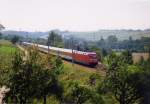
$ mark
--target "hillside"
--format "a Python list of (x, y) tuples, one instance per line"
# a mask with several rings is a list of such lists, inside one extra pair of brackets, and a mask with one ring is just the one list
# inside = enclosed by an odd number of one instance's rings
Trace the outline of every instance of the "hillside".
[[(102, 36), (105, 40), (108, 36), (112, 35), (116, 35), (117, 36), (119, 40), (123, 40), (128, 39), (131, 35), (133, 39), (140, 39), (142, 37), (150, 37), (150, 30), (146, 29), (148, 30), (100, 30), (96, 31), (84, 32), (68, 31), (52, 30), (59, 34), (63, 36), (64, 38), (71, 37), (79, 38), (90, 41), (96, 41), (100, 39), (101, 39)], [(47, 38), (49, 31), (43, 32), (35, 32), (19, 31), (12, 31), (8, 30), (10, 31), (4, 30), (6, 31), (1, 32), (5, 35), (17, 35), (25, 37), (36, 38)]]

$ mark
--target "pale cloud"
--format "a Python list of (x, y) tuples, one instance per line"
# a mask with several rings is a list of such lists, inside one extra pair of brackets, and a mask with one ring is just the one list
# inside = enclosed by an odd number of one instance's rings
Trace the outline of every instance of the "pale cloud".
[(110, 29), (131, 28), (135, 29), (139, 28), (143, 29), (148, 28), (150, 28), (150, 12), (149, 14), (150, 8), (150, 0), (0, 0), (0, 23), (1, 23), (10, 29), (18, 29), (20, 28), (24, 30), (30, 30), (32, 31), (37, 30), (41, 30), (43, 31), (58, 28), (58, 29), (67, 30), (87, 31), (101, 29)]

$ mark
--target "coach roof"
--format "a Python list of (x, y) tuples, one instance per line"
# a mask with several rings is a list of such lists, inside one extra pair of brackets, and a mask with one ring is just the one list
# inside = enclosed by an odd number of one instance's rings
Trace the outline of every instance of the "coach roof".
[[(50, 45), (49, 49), (52, 50), (63, 52), (73, 53), (72, 52), (72, 49), (67, 49), (63, 48), (51, 47)], [(25, 42), (23, 42), (23, 44), (32, 45), (38, 46), (40, 48), (48, 49), (48, 46), (37, 44)], [(91, 54), (97, 54), (94, 52), (86, 52), (75, 50), (73, 50), (74, 53), (82, 54), (86, 55)]]

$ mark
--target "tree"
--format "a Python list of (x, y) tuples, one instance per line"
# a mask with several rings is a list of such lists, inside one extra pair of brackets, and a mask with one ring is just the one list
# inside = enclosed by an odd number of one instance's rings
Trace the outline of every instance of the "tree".
[(132, 42), (133, 41), (132, 36), (129, 36), (129, 41)]
[(136, 87), (141, 97), (141, 101), (140, 99), (141, 104), (149, 104), (150, 102), (150, 98), (149, 100), (150, 96), (150, 79), (149, 81), (150, 75), (150, 57), (147, 61), (141, 60), (142, 61), (138, 64), (138, 68), (139, 66), (141, 68), (141, 72), (134, 73), (131, 77), (131, 78), (134, 82), (137, 81), (138, 81), (138, 85)]
[(91, 74), (91, 76), (89, 78), (89, 84), (91, 88), (90, 92), (90, 96), (89, 100), (90, 104), (104, 104), (104, 101), (102, 97), (102, 92), (100, 91), (101, 87), (101, 82), (102, 84), (101, 80), (101, 76), (97, 73), (95, 73)]
[(95, 46), (92, 46), (90, 50), (96, 52), (98, 60), (102, 62), (103, 60), (102, 54), (100, 49)]
[(150, 104), (150, 98), (149, 100), (150, 96), (150, 79), (149, 81), (150, 76), (150, 72), (139, 72), (132, 74), (130, 77), (130, 83), (135, 83), (136, 81), (137, 85), (135, 86), (137, 91), (138, 91), (139, 96), (141, 97), (140, 102), (140, 104)]
[(55, 74), (57, 76), (61, 74), (62, 72), (63, 74), (63, 64), (62, 60), (60, 56), (57, 56), (55, 59), (54, 64), (53, 62), (54, 65), (52, 69), (53, 74)]
[(115, 36), (117, 35), (110, 35), (109, 37), (108, 35), (107, 41), (110, 43), (114, 43), (118, 41), (117, 37)]
[(128, 64), (126, 64), (124, 60), (123, 62), (121, 57), (114, 54), (114, 53), (110, 55), (109, 58), (108, 65), (109, 63), (109, 69), (107, 73), (106, 79), (107, 81), (107, 85), (106, 85), (114, 95), (117, 101), (121, 104), (132, 104), (139, 100), (140, 96), (137, 89), (136, 88), (136, 87), (138, 83), (139, 82), (133, 81), (131, 83), (130, 76), (131, 75), (130, 72), (128, 70)]
[(116, 35), (110, 35), (109, 37), (108, 35), (107, 42), (107, 48), (110, 49), (116, 49), (117, 48), (117, 44), (118, 38), (117, 39)]
[(1, 30), (5, 29), (5, 28), (1, 23), (0, 26), (0, 40), (2, 36)]
[(49, 52), (49, 46), (51, 46), (52, 42), (53, 40), (54, 42), (54, 37), (53, 32), (50, 32), (48, 38), (47, 42), (48, 48), (48, 54)]
[(89, 99), (91, 95), (90, 90), (87, 86), (81, 85), (77, 82), (74, 82), (70, 84), (71, 91), (70, 92), (71, 101), (69, 102), (77, 104), (82, 104), (86, 102), (88, 99), (89, 101)]
[(37, 75), (36, 78), (35, 77), (34, 75), (40, 71), (42, 71), (42, 67), (40, 65), (38, 61), (38, 54), (36, 50), (33, 51), (32, 52), (30, 51), (28, 55), (28, 56), (24, 62), (23, 57), (24, 57), (20, 52), (16, 52), (13, 58), (12, 63), (12, 72), (10, 76), (9, 82), (11, 83), (9, 84), (10, 90), (10, 95), (14, 97), (16, 100), (16, 102), (14, 103), (20, 102), (20, 104), (24, 104), (28, 102), (32, 102), (33, 98), (36, 94), (37, 92), (36, 87), (37, 87), (35, 83), (39, 83), (38, 82), (36, 79), (37, 78), (39, 77)]
[(52, 30), (49, 34), (47, 42), (48, 47), (49, 46), (62, 47), (63, 47), (63, 41), (61, 35), (58, 34), (53, 31)]
[(62, 96), (63, 89), (57, 78), (54, 74), (52, 74), (50, 70), (46, 69), (42, 70), (37, 70), (35, 74), (34, 75), (34, 80), (35, 80), (34, 84), (36, 91), (35, 97), (36, 96), (38, 98), (43, 98), (43, 104), (46, 104), (47, 100), (47, 96), (50, 95), (54, 95), (59, 99), (61, 100)]
[(37, 71), (38, 72), (34, 75), (36, 80), (37, 79), (39, 80), (35, 81), (38, 83), (34, 85), (38, 86), (37, 87), (37, 92), (38, 92), (36, 96), (39, 97), (43, 96), (41, 97), (43, 97), (43, 102), (44, 100), (43, 104), (46, 104), (47, 100), (47, 96), (50, 95), (55, 95), (61, 102), (62, 98), (63, 88), (61, 84), (58, 80), (58, 75), (62, 72), (63, 68), (62, 60), (59, 57), (55, 58), (53, 63), (51, 61), (53, 59), (48, 59), (53, 57), (48, 57), (46, 62), (50, 62), (49, 61), (51, 62), (49, 63), (54, 65), (49, 66), (51, 67), (41, 68), (45, 70), (41, 70)]
[[(35, 66), (34, 72), (32, 78), (33, 79), (32, 83), (34, 87), (33, 87), (35, 90), (35, 94), (33, 95), (37, 98), (41, 98), (42, 96), (43, 100), (43, 104), (46, 104), (47, 100), (47, 96), (50, 95), (55, 95), (61, 102), (62, 98), (63, 88), (61, 84), (58, 80), (58, 75), (62, 72), (63, 68), (63, 64), (61, 59), (59, 58), (61, 57), (54, 58), (50, 57), (49, 53), (46, 57), (46, 61), (42, 60), (47, 63), (46, 65), (42, 63), (36, 61), (40, 57), (36, 50), (34, 54), (34, 50), (33, 52), (30, 53), (33, 54), (31, 58), (35, 60), (31, 61), (34, 63), (37, 62), (34, 66)], [(53, 60), (55, 61), (52, 61)]]
[(28, 73), (29, 76), (31, 74), (27, 72), (30, 71), (28, 70), (26, 70), (26, 69), (23, 62), (23, 58), (21, 54), (19, 53), (15, 53), (14, 57), (12, 61), (12, 73), (11, 73), (9, 81), (10, 83), (9, 88), (10, 86), (10, 94), (14, 99), (15, 97), (15, 103), (19, 102), (18, 101), (19, 98), (20, 104), (25, 103), (27, 102), (25, 101), (29, 98), (28, 95), (30, 94), (27, 94), (31, 91), (27, 90), (30, 87), (27, 87), (29, 84), (27, 77), (27, 73)]
[(103, 57), (107, 56), (107, 54), (108, 54), (106, 49), (103, 48), (102, 50), (101, 48)]
[(95, 88), (91, 88), (87, 85), (83, 85), (78, 82), (71, 82), (69, 86), (70, 93), (69, 94), (67, 97), (69, 98), (69, 101), (66, 102), (70, 104), (73, 104), (71, 103), (76, 104), (88, 104), (86, 103), (91, 104), (104, 104), (104, 102), (100, 94), (96, 92), (98, 91), (95, 90)]
[(91, 104), (105, 104), (103, 98), (102, 100), (102, 96), (100, 95), (101, 94), (94, 91), (91, 92), (90, 100)]
[(0, 40), (2, 37), (2, 33), (0, 31)]
[[(12, 72), (10, 76), (9, 82), (11, 83), (9, 84), (10, 90), (10, 95), (16, 98), (16, 100), (17, 102), (14, 103), (20, 102), (20, 104), (24, 104), (28, 102), (32, 102), (34, 98), (43, 98), (43, 103), (46, 104), (47, 96), (50, 95), (54, 95), (58, 98), (60, 99), (62, 98), (63, 88), (59, 82), (58, 80), (58, 76), (57, 76), (60, 72), (58, 71), (62, 68), (61, 65), (62, 64), (60, 59), (53, 62), (56, 62), (56, 64), (54, 63), (50, 63), (55, 65), (52, 65), (52, 67), (48, 67), (43, 64), (42, 60), (36, 48), (33, 49), (28, 51), (28, 55), (26, 59), (26, 60), (23, 61), (23, 57), (20, 53), (16, 53), (12, 61)], [(57, 71), (52, 71), (55, 69), (57, 69)], [(43, 61), (45, 62), (49, 62), (48, 59), (47, 61)]]
[(105, 41), (102, 36), (101, 38), (97, 43), (100, 49), (106, 48), (106, 45), (105, 47), (106, 43)]
[(101, 77), (98, 73), (94, 73), (90, 75), (89, 78), (89, 84), (90, 86), (94, 86), (94, 88), (99, 80), (100, 82)]
[(0, 31), (4, 29), (6, 28), (1, 24), (0, 25)]
[(16, 35), (12, 37), (11, 42), (14, 44), (19, 41), (19, 36), (16, 36)]
[(122, 52), (122, 61), (124, 61), (126, 63), (131, 65), (132, 63), (133, 65), (132, 54), (129, 50), (125, 50), (127, 51)]

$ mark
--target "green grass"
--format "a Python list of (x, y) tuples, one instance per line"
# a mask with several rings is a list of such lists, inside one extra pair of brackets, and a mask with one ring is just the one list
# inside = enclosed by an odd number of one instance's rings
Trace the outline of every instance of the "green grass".
[(0, 46), (0, 54), (12, 54), (17, 50), (16, 47), (8, 46)]
[(1, 69), (6, 67), (10, 66), (11, 61), (12, 57), (15, 52), (15, 51), (19, 50), (12, 44), (11, 43), (11, 42), (4, 40), (0, 40), (0, 67)]
[(0, 54), (3, 55), (10, 55), (14, 53), (16, 50), (17, 52), (17, 48), (10, 42), (5, 40), (0, 40)]
[(75, 64), (73, 68), (71, 63), (66, 63), (65, 61), (64, 66), (64, 70), (65, 72), (62, 78), (62, 79), (66, 81), (69, 80), (73, 80), (71, 81), (76, 80), (83, 84), (87, 83), (88, 80), (90, 76), (94, 73), (96, 72), (91, 70), (93, 69), (89, 70), (91, 69), (88, 68), (77, 65), (76, 66)]

